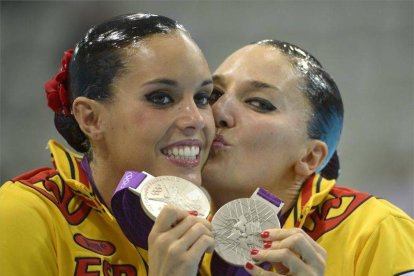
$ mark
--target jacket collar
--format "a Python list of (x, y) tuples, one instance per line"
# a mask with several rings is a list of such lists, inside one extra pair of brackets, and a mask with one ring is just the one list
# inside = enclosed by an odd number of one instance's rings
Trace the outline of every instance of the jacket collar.
[(303, 185), (298, 197), (296, 204), (292, 209), (283, 227), (284, 228), (289, 228), (296, 227), (301, 228), (305, 222), (306, 218), (315, 211), (318, 207), (325, 199), (328, 194), (332, 189), (335, 185), (336, 181), (334, 180), (328, 180), (324, 178), (319, 174), (314, 174), (308, 178), (308, 179)]
[(53, 165), (59, 173), (62, 178), (68, 187), (69, 186), (74, 193), (79, 196), (90, 206), (100, 212), (105, 212), (109, 213), (105, 206), (101, 202), (96, 194), (92, 185), (88, 180), (87, 176), (82, 168), (81, 163), (83, 156), (70, 151), (64, 147), (54, 140), (49, 140), (48, 145), (51, 152)]

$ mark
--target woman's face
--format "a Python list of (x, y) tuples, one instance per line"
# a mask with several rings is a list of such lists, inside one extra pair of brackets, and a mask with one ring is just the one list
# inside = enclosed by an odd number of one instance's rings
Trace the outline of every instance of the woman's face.
[(179, 31), (168, 35), (160, 34), (154, 35), (139, 42), (137, 47), (131, 47), (125, 50), (126, 70), (114, 79), (112, 85), (114, 100), (104, 104), (104, 115), (103, 119), (104, 133), (104, 159), (109, 160), (115, 173), (119, 175), (119, 179), (126, 170), (145, 171), (155, 176), (164, 175), (173, 175), (181, 177), (200, 185), (201, 181), (201, 169), (207, 158), (215, 129), (211, 108), (208, 103), (208, 99), (213, 88), (210, 72), (206, 61), (200, 50), (189, 37)]
[(217, 135), (214, 141), (209, 159), (203, 171), (203, 186), (207, 188), (219, 206), (232, 198), (249, 197), (257, 187), (263, 187), (278, 195), (284, 192), (289, 192), (289, 187), (295, 180), (295, 165), (303, 156), (306, 150), (305, 145), (308, 140), (306, 130), (306, 125), (310, 112), (310, 107), (305, 97), (298, 89), (299, 81), (288, 59), (280, 52), (272, 47), (260, 45), (250, 45), (239, 50), (233, 54), (222, 63), (213, 75), (214, 84), (215, 88), (213, 92), (211, 101), (217, 129)]

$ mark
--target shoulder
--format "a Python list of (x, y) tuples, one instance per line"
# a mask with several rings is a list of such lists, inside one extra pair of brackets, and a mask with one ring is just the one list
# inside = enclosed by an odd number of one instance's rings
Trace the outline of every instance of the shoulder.
[(83, 222), (90, 212), (91, 208), (82, 196), (79, 196), (79, 191), (72, 189), (70, 185), (64, 181), (64, 178), (55, 169), (41, 168), (15, 178), (4, 184), (0, 191), (0, 198), (7, 198), (8, 205), (13, 206), (22, 202), (26, 205), (33, 204), (33, 208), (46, 208), (56, 216), (59, 212), (67, 222), (72, 225), (77, 225)]
[(43, 167), (28, 172), (14, 178), (3, 185), (0, 190), (0, 197), (6, 199), (13, 198), (16, 203), (18, 199), (32, 200), (42, 200), (46, 199), (52, 202), (56, 202), (65, 187), (64, 183), (56, 170), (51, 168)]
[(412, 242), (412, 236), (414, 232), (414, 220), (403, 211), (388, 201), (383, 199), (372, 197), (361, 209), (357, 214), (362, 218), (359, 220), (362, 226), (366, 227), (367, 231), (370, 231), (371, 239), (375, 237), (379, 238), (384, 237), (389, 240), (392, 239), (398, 244), (397, 240), (404, 242), (410, 241), (414, 250), (414, 245)]
[[(363, 192), (347, 187), (335, 186), (329, 193), (325, 198), (323, 205), (324, 207), (332, 212), (334, 207), (337, 213), (336, 215), (340, 214), (344, 217), (341, 218), (344, 219), (352, 214), (357, 210), (363, 206), (370, 200), (375, 199), (373, 196), (367, 193)], [(328, 213), (328, 218), (330, 217)]]
[(359, 191), (344, 187), (338, 187), (334, 186), (329, 192), (325, 194), (323, 199), (314, 208), (314, 210), (308, 219), (304, 226), (304, 228), (313, 239), (316, 240), (323, 235), (344, 226), (344, 224), (348, 225), (349, 221), (354, 221), (353, 217), (362, 210), (366, 208), (366, 202), (370, 200), (372, 196), (368, 194), (360, 192)]
[[(378, 198), (370, 194), (356, 190), (356, 189), (346, 187), (336, 186), (330, 192), (324, 202), (324, 207), (332, 212), (335, 210), (336, 215), (341, 214), (343, 215), (343, 220), (347, 220), (348, 216), (350, 220), (356, 220), (366, 226), (368, 224), (372, 224), (374, 228), (380, 225), (380, 223), (392, 218), (399, 220), (400, 219), (405, 220), (407, 219), (412, 221), (412, 219), (400, 209), (386, 200)], [(330, 218), (328, 214), (327, 218)]]
[(48, 274), (56, 274), (54, 263), (55, 263), (54, 254), (56, 250), (55, 246), (57, 241), (57, 225), (61, 220), (57, 214), (57, 209), (53, 207), (52, 202), (44, 195), (40, 191), (47, 193), (47, 189), (43, 186), (46, 179), (51, 176), (57, 173), (49, 168), (41, 168), (15, 178), (7, 182), (0, 187), (0, 220), (2, 224), (7, 225), (7, 227), (0, 227), (0, 248), (8, 248), (7, 253), (0, 261), (0, 265), (6, 273), (14, 275), (22, 275), (28, 272), (28, 268), (21, 265), (30, 263), (35, 265), (31, 268), (36, 275), (42, 272)]
[(329, 232), (337, 232), (337, 230), (352, 229), (354, 234), (358, 233), (366, 237), (373, 233), (377, 228), (382, 226), (392, 220), (403, 223), (407, 221), (413, 221), (405, 213), (384, 199), (379, 199), (370, 194), (346, 187), (335, 186), (325, 196), (324, 200), (317, 206), (304, 227), (311, 236), (315, 240)]
[(5, 183), (0, 188), (0, 207), (3, 211), (3, 215), (8, 209), (7, 213), (16, 215), (17, 212), (28, 212), (26, 213), (40, 212), (44, 214), (48, 213), (51, 214), (56, 212), (61, 209), (62, 201), (73, 197), (73, 193), (70, 188), (65, 183), (59, 173), (54, 169), (43, 167), (20, 175)]
[[(372, 197), (360, 211), (356, 215), (356, 223), (350, 222), (350, 226), (358, 226), (365, 230), (360, 230), (361, 234), (358, 240), (362, 250), (358, 254), (358, 264), (357, 268), (361, 271), (360, 275), (368, 275), (368, 271), (374, 275), (402, 275), (406, 272), (410, 271), (414, 271), (414, 244), (413, 240), (414, 226), (414, 220), (397, 207), (386, 200)], [(384, 262), (388, 265), (384, 267)]]
[[(0, 233), (4, 237), (9, 237), (13, 239), (20, 236), (30, 236), (29, 233), (37, 233), (37, 235), (47, 236), (54, 231), (52, 229), (54, 224), (53, 213), (50, 208), (51, 204), (42, 194), (36, 190), (42, 190), (36, 186), (35, 182), (31, 183), (30, 181), (26, 182), (27, 179), (23, 178), (17, 178), (20, 179), (16, 181), (14, 179), (3, 184), (0, 188), (0, 221), (8, 226), (1, 229)], [(38, 182), (43, 182), (39, 178)], [(43, 172), (48, 171), (42, 169)]]
[[(343, 207), (349, 208), (353, 211), (349, 213), (357, 215), (363, 215), (365, 218), (365, 220), (374, 220), (377, 224), (388, 218), (405, 219), (413, 220), (409, 216), (396, 206), (384, 199), (378, 198), (370, 194), (346, 187), (338, 187), (334, 187), (330, 192), (330, 196), (336, 199), (346, 206)], [(329, 197), (328, 196), (326, 201), (329, 206)]]
[(8, 215), (16, 217), (16, 215), (23, 216), (25, 212), (31, 213), (38, 212), (47, 213), (48, 206), (47, 202), (51, 196), (45, 186), (45, 182), (47, 182), (49, 178), (58, 174), (55, 170), (48, 168), (40, 168), (14, 178), (11, 180), (3, 184), (0, 188), (0, 210), (3, 220), (5, 215)]
[[(336, 186), (325, 195), (324, 199), (314, 212), (305, 226), (308, 233), (326, 249), (331, 257), (328, 261), (328, 272), (334, 267), (350, 267), (350, 271), (357, 271), (356, 275), (392, 275), (412, 269), (414, 265), (412, 258), (414, 251), (412, 236), (414, 232), (414, 221), (400, 209), (384, 199), (379, 199), (372, 195), (351, 188)], [(347, 248), (346, 252), (337, 249)], [(385, 262), (387, 266), (383, 267)]]

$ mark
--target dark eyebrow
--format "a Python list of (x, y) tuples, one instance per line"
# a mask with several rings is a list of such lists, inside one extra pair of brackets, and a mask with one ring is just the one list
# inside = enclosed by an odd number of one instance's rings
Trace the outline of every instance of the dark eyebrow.
[(253, 88), (260, 89), (270, 89), (279, 90), (279, 88), (277, 87), (264, 82), (256, 81), (251, 81), (250, 84)]
[[(264, 82), (252, 80), (253, 81), (247, 81), (247, 83), (251, 88), (256, 89), (269, 89), (280, 90), (279, 88), (275, 86)], [(212, 77), (214, 81), (215, 82), (219, 84), (223, 82), (224, 80), (224, 78), (220, 75), (213, 75)]]
[[(156, 79), (146, 82), (145, 85), (158, 84), (163, 84), (171, 86), (178, 86), (178, 82), (174, 80), (162, 78), (158, 79)], [(208, 79), (203, 81), (200, 86), (201, 87), (212, 84), (213, 83), (211, 79)]]
[(146, 82), (145, 85), (152, 84), (163, 84), (173, 86), (178, 86), (178, 83), (175, 81), (170, 79), (160, 78), (161, 79), (156, 79)]
[(214, 82), (210, 79), (206, 80), (205, 80), (201, 83), (200, 87), (201, 87), (212, 84)]

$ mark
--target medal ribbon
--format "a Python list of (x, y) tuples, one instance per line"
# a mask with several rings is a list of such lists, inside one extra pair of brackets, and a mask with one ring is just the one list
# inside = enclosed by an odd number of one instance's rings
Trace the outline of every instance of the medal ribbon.
[(125, 235), (131, 243), (146, 250), (148, 249), (148, 237), (154, 223), (146, 214), (143, 209), (140, 201), (140, 197), (130, 191), (129, 188), (137, 189), (147, 176), (145, 174), (133, 171), (127, 171), (122, 178), (117, 187), (112, 197), (111, 202), (112, 211), (121, 228)]

